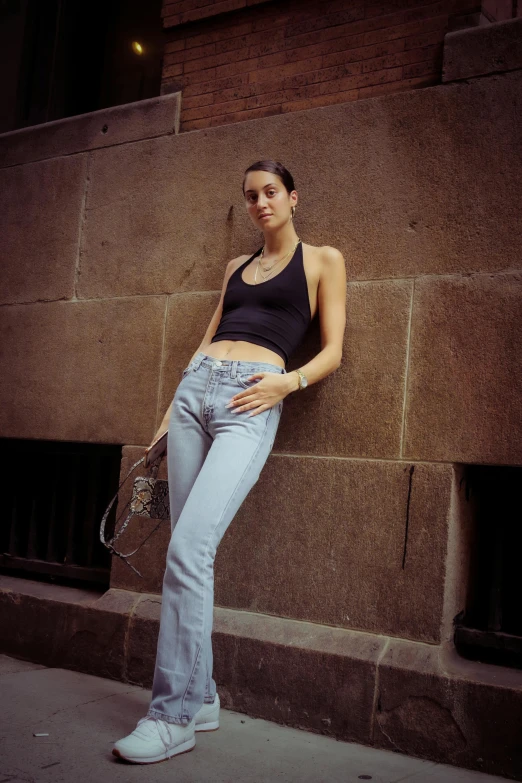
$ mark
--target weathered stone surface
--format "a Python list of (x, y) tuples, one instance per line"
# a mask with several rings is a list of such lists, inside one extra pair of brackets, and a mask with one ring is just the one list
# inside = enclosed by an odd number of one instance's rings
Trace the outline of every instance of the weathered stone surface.
[(128, 639), (126, 676), (127, 681), (148, 688), (152, 687), (161, 609), (161, 598), (156, 595), (142, 595), (137, 605), (130, 623)]
[(0, 264), (2, 271), (2, 284), (0, 290), (0, 303), (10, 303), (65, 299), (74, 296), (75, 272), (79, 250), (79, 236), (87, 168), (87, 156), (81, 155), (74, 157), (61, 157), (32, 165), (14, 167), (0, 170)]
[[(283, 413), (274, 445), (275, 451), (314, 455), (395, 458), (400, 456), (409, 318), (411, 303), (411, 285), (409, 281), (381, 281), (349, 284), (347, 289), (346, 328), (344, 339), (342, 364), (335, 372), (300, 393), (292, 393), (284, 399)], [(319, 322), (317, 318), (312, 324), (305, 340), (288, 362), (287, 372), (302, 366), (321, 350)]]
[(520, 725), (522, 721), (522, 672), (460, 660), (460, 675), (447, 675), (439, 649), (393, 639), (379, 665), (378, 695), (373, 741), (378, 746), (449, 764), (476, 769), (486, 773), (522, 779), (522, 751), (520, 747)]
[(161, 350), (166, 299), (160, 296), (92, 302), (62, 302), (5, 307), (0, 309), (0, 370), (3, 380), (0, 402), (0, 432), (2, 436), (111, 443), (150, 443), (154, 433), (154, 424), (157, 412)]
[(446, 82), (513, 70), (522, 68), (522, 17), (448, 33), (444, 39), (442, 81)]
[(0, 167), (24, 164), (41, 159), (72, 154), (83, 151), (96, 149), (178, 132), (181, 100), (180, 92), (111, 107), (5, 133), (0, 135)]
[(0, 652), (51, 666), (55, 664), (57, 650), (63, 640), (67, 623), (66, 616), (69, 606), (88, 606), (100, 595), (94, 591), (50, 585), (0, 574)]
[(371, 735), (371, 719), (378, 657), (386, 644), (385, 637), (361, 634), (344, 630), (246, 612), (239, 612), (218, 608), (214, 612), (214, 676), (222, 693), (221, 682), (225, 685), (226, 708), (298, 728), (308, 727), (314, 731), (353, 741), (369, 743)]
[(58, 636), (53, 665), (81, 671), (108, 678), (121, 680), (125, 679), (126, 647), (126, 638), (128, 630), (129, 618), (138, 600), (136, 594), (126, 591), (110, 590), (88, 607), (78, 604), (68, 604), (65, 611), (63, 634)]
[[(450, 466), (294, 457), (271, 454), (258, 481), (243, 504), (218, 549), (215, 566), (215, 601), (217, 605), (431, 642), (440, 640), (452, 470)], [(411, 494), (408, 505), (411, 472)]]
[[(192, 291), (220, 291), (227, 260), (259, 249), (262, 240), (249, 219), (241, 190), (244, 169), (253, 162), (252, 150), (262, 149), (291, 168), (300, 198), (296, 219), (297, 232), (310, 244), (335, 246), (344, 253), (349, 279), (403, 278), (425, 274), (518, 269), (522, 240), (518, 205), (522, 200), (521, 156), (521, 71), (467, 83), (456, 83), (264, 118), (99, 150), (93, 154), (82, 244), (82, 273), (78, 295), (88, 297)], [(470, 128), (480, 125), (480, 132), (470, 134)]]
[(522, 325), (522, 273), (500, 275), (459, 276), (419, 279), (415, 285), (410, 347), (404, 455), (408, 459), (506, 464), (522, 463)]

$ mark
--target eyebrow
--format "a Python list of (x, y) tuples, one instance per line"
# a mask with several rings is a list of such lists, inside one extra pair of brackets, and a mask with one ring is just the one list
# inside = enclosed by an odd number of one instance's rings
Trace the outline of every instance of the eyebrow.
[[(275, 183), (269, 183), (262, 188), (263, 189), (265, 189), (267, 187), (272, 186), (277, 184)], [(257, 191), (250, 189), (244, 192), (246, 193), (244, 194), (252, 192), (256, 193), (255, 192)]]

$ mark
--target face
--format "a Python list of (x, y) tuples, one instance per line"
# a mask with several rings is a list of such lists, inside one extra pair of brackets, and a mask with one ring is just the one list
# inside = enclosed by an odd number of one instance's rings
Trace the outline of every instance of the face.
[[(254, 224), (262, 230), (266, 228), (270, 229), (288, 222), (291, 215), (291, 207), (297, 203), (297, 191), (293, 191), (289, 194), (279, 176), (270, 172), (262, 171), (254, 171), (247, 174), (244, 187), (247, 210)], [(268, 217), (260, 217), (266, 213)]]

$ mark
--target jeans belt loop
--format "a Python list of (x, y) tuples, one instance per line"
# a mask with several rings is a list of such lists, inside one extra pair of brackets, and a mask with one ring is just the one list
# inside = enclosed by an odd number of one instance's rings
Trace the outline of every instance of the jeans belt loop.
[(193, 366), (194, 369), (197, 370), (201, 364), (205, 356), (204, 352), (199, 352), (194, 359)]
[(231, 367), (230, 378), (235, 379), (237, 375), (237, 371), (238, 361), (240, 360), (232, 360)]

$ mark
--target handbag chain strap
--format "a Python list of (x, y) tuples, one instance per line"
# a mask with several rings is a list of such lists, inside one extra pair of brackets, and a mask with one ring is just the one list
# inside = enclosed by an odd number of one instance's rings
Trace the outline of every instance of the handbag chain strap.
[[(141, 457), (138, 461), (134, 463), (120, 484), (116, 493), (110, 502), (102, 518), (100, 529), (100, 541), (115, 555), (119, 557), (137, 574), (143, 578), (142, 575), (127, 559), (136, 553), (161, 524), (161, 520), (156, 526), (134, 551), (126, 554), (121, 553), (116, 550), (113, 545), (114, 541), (120, 536), (127, 526), (131, 518), (136, 514), (131, 510), (128, 514), (120, 530), (108, 542), (105, 538), (105, 525), (112, 507), (117, 498), (121, 488), (135, 469), (144, 462), (145, 457)], [(150, 473), (152, 478), (156, 479), (159, 467), (162, 458), (162, 454), (157, 460), (150, 464)], [(115, 522), (115, 529), (117, 523), (125, 511), (123, 511)], [(124, 510), (130, 504), (126, 503)]]

